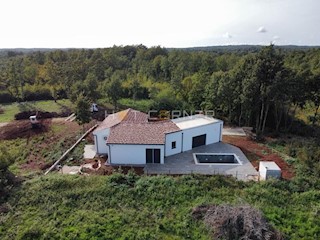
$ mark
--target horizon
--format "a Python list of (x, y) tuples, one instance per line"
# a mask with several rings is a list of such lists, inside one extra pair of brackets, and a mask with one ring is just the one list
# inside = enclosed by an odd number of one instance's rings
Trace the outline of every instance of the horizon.
[(148, 47), (146, 48), (158, 47), (158, 46), (165, 49), (190, 49), (205, 48), (226, 47), (261, 47), (268, 46), (271, 44), (275, 46), (276, 47), (287, 47), (308, 48), (320, 48), (320, 44), (318, 45), (295, 45), (291, 44), (283, 45), (279, 45), (271, 43), (265, 45), (251, 44), (241, 44), (217, 45), (197, 46), (177, 47), (169, 47), (156, 45), (154, 46), (147, 46), (141, 43), (140, 44), (136, 44), (120, 45), (114, 44), (113, 46), (101, 47), (15, 47), (1, 48), (0, 46), (0, 50), (20, 50), (18, 49), (25, 50), (39, 49), (48, 50), (62, 50), (83, 49), (99, 49), (110, 48), (115, 47), (136, 46), (142, 45)]

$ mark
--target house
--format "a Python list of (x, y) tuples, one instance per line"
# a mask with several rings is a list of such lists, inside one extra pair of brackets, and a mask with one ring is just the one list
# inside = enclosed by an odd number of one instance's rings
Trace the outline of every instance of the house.
[(108, 163), (114, 164), (142, 165), (148, 163), (164, 163), (164, 158), (176, 154), (186, 151), (199, 146), (215, 143), (222, 140), (222, 133), (223, 121), (200, 114), (170, 120), (156, 121), (149, 121), (149, 115), (132, 109), (128, 109), (108, 116), (98, 127), (93, 133), (97, 154), (108, 155)]

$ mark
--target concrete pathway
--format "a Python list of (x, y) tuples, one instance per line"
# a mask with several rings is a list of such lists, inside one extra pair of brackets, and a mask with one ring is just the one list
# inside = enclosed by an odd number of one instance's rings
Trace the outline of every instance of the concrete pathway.
[[(258, 173), (247, 158), (240, 149), (232, 145), (221, 142), (217, 143), (198, 147), (188, 151), (178, 154), (173, 155), (165, 158), (165, 164), (147, 164), (144, 169), (145, 173), (150, 174), (191, 174), (193, 173), (211, 175), (219, 174), (226, 175), (231, 175), (235, 177), (240, 180), (249, 180), (258, 178)], [(242, 165), (224, 164), (225, 165), (219, 164), (196, 165), (193, 157), (193, 153), (234, 153), (239, 159)]]
[(63, 174), (73, 174), (71, 175), (78, 174), (80, 172), (80, 168), (82, 167), (78, 166), (70, 166), (64, 165), (60, 170), (59, 172)]
[(237, 136), (246, 136), (246, 135), (245, 131), (241, 128), (237, 127), (239, 128), (223, 128), (222, 133), (222, 135)]
[(96, 153), (95, 145), (85, 145), (84, 152), (84, 159), (93, 159), (95, 157)]

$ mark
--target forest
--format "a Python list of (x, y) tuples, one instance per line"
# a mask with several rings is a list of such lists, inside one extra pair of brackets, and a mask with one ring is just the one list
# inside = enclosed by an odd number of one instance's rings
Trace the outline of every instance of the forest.
[(252, 126), (259, 137), (267, 130), (274, 132), (296, 130), (293, 117), (296, 110), (308, 106), (314, 111), (307, 117), (314, 126), (319, 121), (320, 91), (320, 48), (283, 48), (272, 45), (258, 48), (253, 46), (236, 50), (232, 48), (166, 49), (158, 46), (149, 48), (142, 45), (136, 46), (114, 46), (110, 48), (98, 49), (75, 49), (27, 51), (7, 51), (0, 59), (0, 103), (16, 101), (27, 101), (69, 98), (74, 102), (81, 94), (89, 101), (98, 101), (102, 98), (111, 103), (117, 108), (120, 99), (127, 99), (134, 103), (143, 100), (147, 100), (149, 104), (143, 109), (170, 110), (174, 109), (187, 111), (204, 110), (213, 110), (217, 118), (222, 118), (230, 124), (241, 126)]

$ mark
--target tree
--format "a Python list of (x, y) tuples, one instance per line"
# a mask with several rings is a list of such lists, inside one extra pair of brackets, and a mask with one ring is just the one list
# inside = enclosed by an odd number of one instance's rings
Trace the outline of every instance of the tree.
[(84, 94), (80, 94), (77, 99), (76, 102), (76, 108), (75, 110), (76, 120), (80, 125), (84, 125), (85, 123), (89, 123), (91, 118), (90, 115), (90, 104), (87, 99), (82, 95)]
[(311, 117), (311, 121), (314, 126), (316, 122), (317, 122), (319, 118), (318, 116), (318, 112), (320, 108), (320, 73), (317, 75), (315, 75), (311, 77), (311, 82), (310, 80), (308, 84), (309, 90), (308, 88), (309, 92), (308, 97), (314, 105), (315, 109), (314, 111), (314, 115)]
[(98, 82), (97, 78), (94, 73), (89, 72), (85, 80), (83, 86), (84, 84), (84, 92), (86, 97), (90, 100), (94, 102), (99, 98), (98, 86)]
[(115, 109), (117, 109), (118, 101), (121, 97), (122, 93), (122, 89), (121, 82), (124, 78), (124, 74), (122, 72), (118, 71), (117, 71), (112, 75), (111, 80), (108, 80), (107, 78), (106, 82), (104, 86), (104, 90), (108, 99), (111, 101)]
[[(192, 81), (192, 87), (189, 92), (188, 95), (188, 102), (193, 110), (200, 110), (201, 106), (201, 105), (204, 101), (205, 86), (207, 85), (209, 77), (207, 73), (196, 73), (191, 77)], [(187, 80), (187, 84), (186, 86), (190, 85), (189, 84)]]
[(274, 106), (274, 102), (281, 96), (283, 90), (284, 82), (286, 79), (286, 73), (283, 61), (283, 55), (276, 51), (273, 45), (271, 45), (261, 49), (261, 51), (256, 55), (248, 59), (244, 64), (248, 64), (247, 69), (251, 69), (247, 73), (243, 82), (243, 86), (244, 96), (247, 101), (251, 101), (250, 107), (253, 107), (255, 118), (255, 129), (258, 137), (264, 134), (267, 119), (271, 105)]

